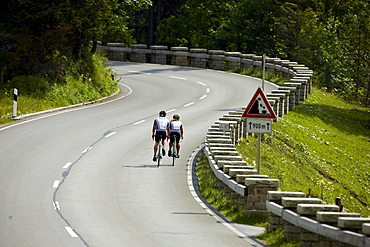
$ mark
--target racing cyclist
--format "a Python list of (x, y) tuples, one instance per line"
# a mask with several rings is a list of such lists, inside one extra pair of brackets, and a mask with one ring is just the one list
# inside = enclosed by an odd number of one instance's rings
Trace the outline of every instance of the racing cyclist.
[(165, 156), (165, 152), (166, 153), (164, 148), (166, 139), (169, 135), (168, 130), (170, 122), (169, 121), (166, 117), (166, 112), (162, 110), (162, 111), (159, 112), (159, 117), (157, 117), (154, 121), (152, 128), (152, 139), (155, 139), (153, 160), (154, 162), (158, 161), (156, 156), (158, 148), (159, 142), (161, 139), (162, 143), (162, 155)]
[(173, 117), (173, 118), (170, 122), (167, 132), (171, 133), (170, 134), (170, 138), (169, 147), (168, 156), (171, 156), (171, 151), (173, 144), (176, 138), (176, 146), (177, 152), (178, 153), (174, 154), (176, 158), (179, 158), (180, 152), (180, 138), (183, 139), (184, 130), (183, 129), (183, 125), (181, 121), (180, 122), (180, 117), (178, 114), (174, 114)]

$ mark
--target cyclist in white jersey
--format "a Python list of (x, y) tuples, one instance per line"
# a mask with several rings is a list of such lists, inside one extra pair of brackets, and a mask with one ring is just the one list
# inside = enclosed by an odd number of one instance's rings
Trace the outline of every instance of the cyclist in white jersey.
[(157, 117), (154, 121), (152, 129), (152, 139), (154, 139), (155, 137), (154, 152), (153, 160), (155, 163), (157, 159), (156, 155), (158, 149), (159, 141), (162, 140), (162, 155), (165, 156), (165, 151), (164, 147), (167, 136), (169, 136), (168, 128), (169, 126), (169, 121), (166, 117), (166, 112), (164, 111), (160, 111), (159, 113), (159, 117)]
[(173, 143), (176, 137), (176, 144), (177, 154), (175, 154), (177, 158), (179, 158), (180, 152), (180, 138), (183, 139), (184, 130), (183, 129), (183, 125), (181, 121), (180, 120), (180, 116), (177, 114), (175, 114), (170, 122), (170, 124), (168, 128), (168, 132), (170, 133), (170, 138), (169, 147), (168, 156), (171, 156), (171, 149), (173, 145)]

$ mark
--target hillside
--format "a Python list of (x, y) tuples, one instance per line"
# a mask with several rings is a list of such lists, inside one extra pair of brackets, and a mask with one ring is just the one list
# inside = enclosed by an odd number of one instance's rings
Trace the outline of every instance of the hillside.
[[(334, 203), (336, 197), (340, 197), (346, 211), (358, 212), (365, 216), (370, 216), (370, 110), (347, 103), (333, 95), (314, 88), (309, 98), (297, 105), (295, 109), (273, 124), (273, 135), (263, 135), (261, 162), (261, 173), (280, 180), (280, 191), (302, 191), (307, 193), (311, 188), (312, 196), (321, 198), (328, 203)], [(257, 140), (253, 136), (241, 141), (237, 147), (239, 152), (248, 163), (255, 163)]]

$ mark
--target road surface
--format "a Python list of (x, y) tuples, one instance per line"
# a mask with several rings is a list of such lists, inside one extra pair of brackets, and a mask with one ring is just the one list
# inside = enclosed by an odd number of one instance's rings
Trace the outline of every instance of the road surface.
[[(222, 115), (247, 104), (262, 81), (258, 79), (217, 71), (192, 68), (160, 65), (117, 62), (108, 62), (122, 78), (120, 82), (121, 94), (101, 103), (31, 117), (13, 124), (0, 127), (0, 246), (203, 246), (264, 246), (251, 236), (264, 231), (260, 228), (229, 223), (206, 206), (198, 197), (192, 186), (192, 172), (191, 165), (196, 152), (204, 141), (207, 129)], [(159, 169), (152, 160), (153, 152), (153, 143), (151, 139), (151, 125), (160, 110), (166, 110), (170, 119), (174, 113), (180, 114), (185, 130), (180, 157), (172, 168), (171, 158), (165, 157)], [(266, 83), (265, 92), (276, 87)], [(21, 104), (20, 96), (17, 104)]]

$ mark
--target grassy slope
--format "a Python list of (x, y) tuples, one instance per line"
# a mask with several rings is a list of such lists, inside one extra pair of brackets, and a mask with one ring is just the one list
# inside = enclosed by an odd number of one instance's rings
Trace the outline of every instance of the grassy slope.
[[(78, 70), (77, 66), (70, 69), (66, 76), (66, 81), (69, 83), (50, 85), (49, 91), (27, 94), (22, 92), (22, 90), (19, 90), (17, 116), (33, 113), (85, 102), (93, 101), (112, 94), (118, 90), (118, 87), (116, 79), (112, 78), (112, 72), (111, 68), (106, 68), (104, 65), (105, 58), (100, 54), (94, 54), (85, 61), (85, 66), (89, 65), (91, 71), (90, 71), (89, 75), (80, 75), (72, 70)], [(4, 124), (15, 120), (11, 120), (13, 110), (13, 89), (0, 89), (0, 124)], [(82, 60), (80, 64), (84, 63)]]
[[(312, 93), (306, 101), (299, 104), (295, 110), (286, 115), (273, 125), (274, 135), (264, 135), (262, 146), (262, 162), (261, 173), (280, 179), (280, 190), (308, 192), (308, 188), (313, 190), (312, 196), (322, 198), (329, 203), (334, 203), (335, 197), (341, 197), (346, 210), (353, 212), (360, 212), (364, 216), (369, 216), (370, 209), (362, 204), (370, 203), (368, 189), (370, 185), (370, 170), (368, 171), (370, 159), (370, 110), (345, 103), (333, 95), (314, 89)], [(263, 226), (267, 227), (266, 218), (248, 218), (244, 211), (240, 211), (235, 203), (225, 198), (223, 192), (217, 190), (216, 180), (203, 153), (197, 165), (197, 172), (202, 196), (218, 210), (231, 220), (237, 223)], [(285, 243), (284, 233), (281, 229), (271, 233), (266, 232), (258, 237), (272, 247), (293, 247), (300, 246), (298, 242)], [(251, 164), (255, 163), (257, 141), (255, 137), (251, 137), (241, 141), (237, 147), (240, 154)]]
[[(263, 136), (262, 150), (261, 173), (280, 180), (280, 190), (287, 191), (300, 191), (307, 192), (312, 189), (312, 196), (322, 198), (328, 203), (334, 203), (336, 197), (342, 198), (343, 205), (348, 211), (360, 213), (364, 216), (370, 216), (370, 134), (370, 113), (369, 109), (358, 107), (344, 102), (331, 94), (314, 89), (309, 98), (299, 104), (294, 111), (290, 112), (273, 125), (273, 134)], [(255, 164), (256, 146), (256, 138), (250, 136), (249, 139), (241, 141), (237, 148), (247, 162)]]

